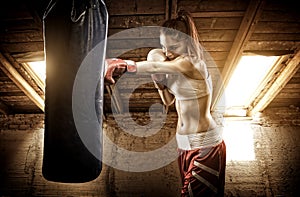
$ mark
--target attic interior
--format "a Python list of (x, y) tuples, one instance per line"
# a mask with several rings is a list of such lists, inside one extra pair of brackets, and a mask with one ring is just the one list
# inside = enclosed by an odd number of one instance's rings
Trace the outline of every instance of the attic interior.
[[(206, 49), (208, 70), (212, 76), (214, 92), (211, 109), (216, 119), (224, 119), (225, 131), (224, 136), (227, 147), (227, 156), (225, 196), (296, 196), (299, 192), (297, 186), (300, 181), (299, 132), (300, 118), (299, 114), (300, 100), (300, 10), (292, 0), (226, 0), (151, 0), (104, 0), (109, 15), (107, 56), (139, 61), (145, 60), (148, 52), (159, 44), (155, 33), (143, 27), (157, 27), (166, 19), (174, 18), (178, 9), (183, 8), (191, 13), (195, 21), (202, 45)], [(0, 144), (1, 149), (0, 191), (1, 196), (83, 196), (162, 196), (179, 196), (179, 184), (176, 160), (158, 169), (142, 172), (131, 172), (114, 167), (104, 162), (101, 173), (93, 182), (74, 184), (61, 184), (47, 181), (42, 174), (45, 98), (45, 81), (29, 62), (45, 61), (43, 26), (43, 15), (50, 1), (46, 0), (11, 0), (0, 8)], [(160, 106), (162, 102), (149, 76), (145, 75), (137, 79), (132, 75), (120, 81), (120, 86), (104, 86), (104, 132), (119, 146), (128, 150), (151, 151), (170, 141), (174, 136), (177, 117), (175, 107), (171, 106), (161, 131), (150, 137), (133, 137), (121, 131), (120, 126), (115, 122), (116, 117), (129, 118), (121, 115), (129, 111), (134, 122), (128, 121), (130, 127), (135, 130), (149, 123), (149, 108), (157, 113), (164, 112)], [(253, 61), (255, 57), (274, 58), (265, 64)], [(114, 157), (116, 153), (107, 149), (104, 144), (104, 150)], [(67, 76), (68, 71), (62, 70), (60, 76)], [(47, 69), (39, 65), (43, 72)], [(248, 65), (239, 65), (245, 61)], [(240, 154), (243, 159), (237, 159)], [(63, 109), (64, 103), (59, 106)], [(137, 81), (139, 86), (135, 89)]]

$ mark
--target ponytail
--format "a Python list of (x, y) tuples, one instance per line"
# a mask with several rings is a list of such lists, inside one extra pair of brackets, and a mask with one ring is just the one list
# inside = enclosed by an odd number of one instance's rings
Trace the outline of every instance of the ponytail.
[(204, 60), (203, 52), (203, 48), (201, 46), (198, 34), (193, 18), (190, 13), (182, 9), (180, 9), (177, 13), (176, 18), (167, 20), (162, 25), (162, 27), (166, 27), (160, 32), (167, 35), (171, 35), (175, 37), (180, 40), (188, 38), (188, 44), (189, 56), (193, 58)]

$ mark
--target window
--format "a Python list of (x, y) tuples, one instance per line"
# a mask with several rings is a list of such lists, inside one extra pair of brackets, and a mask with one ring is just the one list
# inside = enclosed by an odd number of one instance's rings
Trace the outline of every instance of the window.
[(42, 81), (45, 81), (46, 75), (46, 65), (44, 61), (39, 61), (35, 62), (29, 62), (27, 63), (30, 67), (38, 76)]
[(277, 56), (260, 56), (256, 55), (254, 56), (242, 56), (232, 76), (229, 81), (224, 93), (225, 103), (225, 115), (232, 116), (232, 115), (239, 116), (246, 116), (246, 110), (251, 101), (252, 94), (257, 90), (257, 88), (275, 63), (279, 57)]
[(46, 65), (45, 61), (38, 61), (34, 62), (28, 62), (23, 64), (23, 66), (25, 69), (30, 75), (39, 87), (45, 92), (45, 88), (46, 70)]

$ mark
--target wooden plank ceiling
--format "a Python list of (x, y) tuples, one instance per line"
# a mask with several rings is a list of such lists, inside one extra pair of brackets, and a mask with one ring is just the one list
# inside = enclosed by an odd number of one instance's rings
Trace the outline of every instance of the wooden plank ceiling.
[[(300, 73), (299, 69), (300, 17), (300, 10), (292, 0), (201, 0), (118, 0), (105, 0), (109, 14), (109, 30), (108, 57), (118, 53), (121, 58), (137, 60), (144, 60), (148, 51), (159, 44), (156, 33), (141, 30), (138, 36), (129, 32), (134, 28), (146, 26), (158, 26), (166, 19), (174, 17), (177, 9), (183, 8), (191, 12), (195, 20), (200, 37), (203, 45), (214, 61), (209, 60), (208, 67), (213, 76), (214, 88), (214, 106), (224, 90), (241, 55), (249, 54), (276, 55), (284, 56), (261, 91), (255, 96), (248, 110), (260, 111), (268, 107), (279, 107), (300, 106)], [(0, 10), (0, 113), (6, 114), (27, 113), (43, 113), (44, 91), (22, 65), (29, 61), (44, 60), (43, 48), (42, 15), (49, 0), (10, 0)], [(118, 111), (149, 111), (149, 107), (156, 103), (162, 103), (148, 75), (139, 77), (129, 76), (124, 80), (119, 81), (126, 88), (112, 87), (105, 87), (105, 112), (110, 113), (112, 107)], [(139, 47), (132, 50), (128, 48), (133, 42)], [(136, 90), (132, 89), (137, 83), (141, 84)], [(123, 32), (121, 37), (116, 36)], [(223, 83), (219, 83), (221, 77)]]

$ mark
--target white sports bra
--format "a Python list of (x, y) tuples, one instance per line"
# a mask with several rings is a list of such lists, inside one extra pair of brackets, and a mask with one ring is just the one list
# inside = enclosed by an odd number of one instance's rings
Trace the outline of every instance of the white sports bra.
[(206, 77), (203, 79), (193, 79), (183, 75), (184, 74), (168, 74), (167, 79), (167, 86), (172, 94), (174, 94), (177, 100), (184, 100), (197, 99), (207, 95), (212, 92), (212, 81), (210, 76), (206, 69), (205, 63), (203, 66), (204, 62), (200, 62), (201, 69), (197, 69)]

